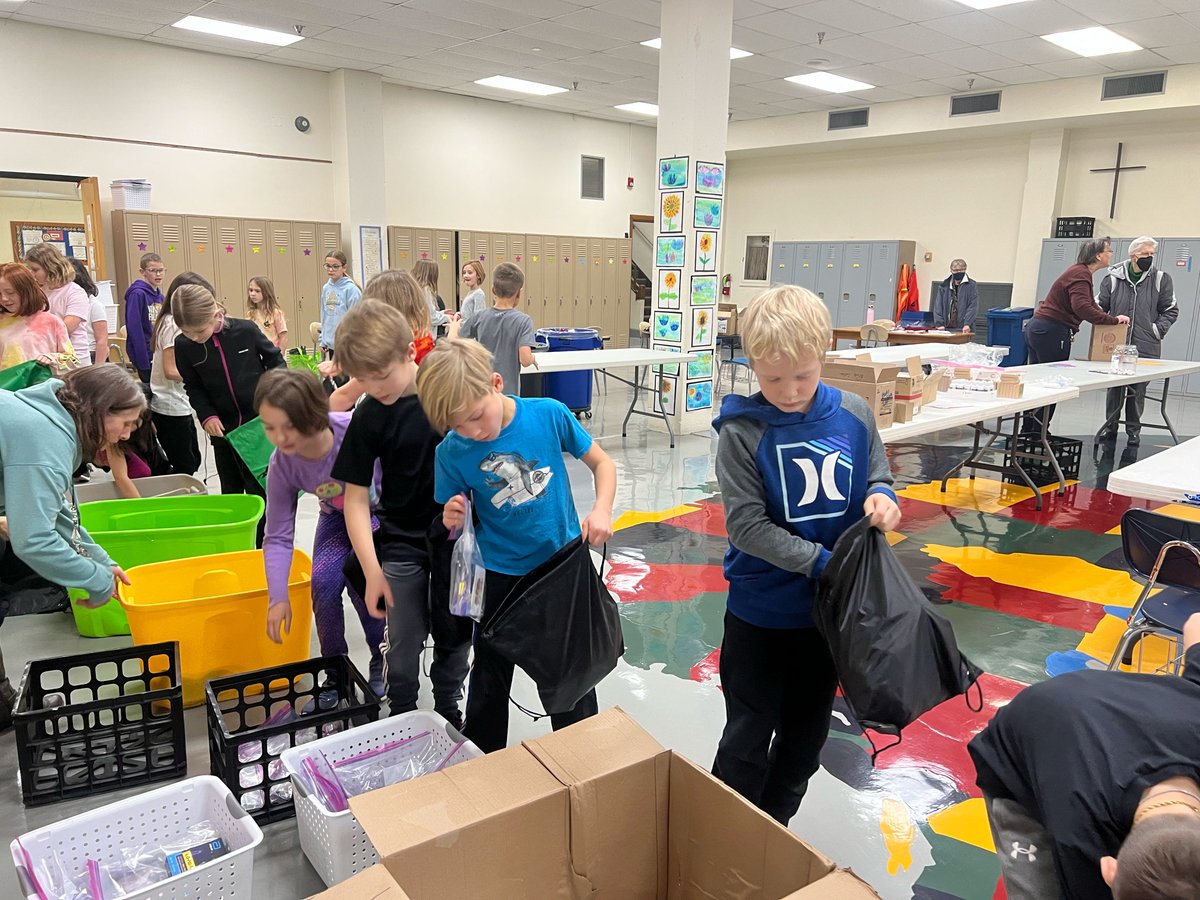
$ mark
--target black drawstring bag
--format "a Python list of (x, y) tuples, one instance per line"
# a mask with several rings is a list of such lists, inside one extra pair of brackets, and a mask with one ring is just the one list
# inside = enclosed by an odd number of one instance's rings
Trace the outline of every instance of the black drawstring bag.
[(568, 712), (614, 668), (624, 649), (619, 610), (594, 566), (587, 544), (580, 538), (561, 549), (550, 559), (520, 579), (505, 598), (479, 625), (481, 636), (505, 659), (524, 670), (535, 681), (546, 715)]
[(967, 701), (971, 710), (982, 710), (982, 690), (976, 682), (982, 672), (959, 651), (950, 623), (936, 613), (894, 554), (883, 533), (869, 525), (866, 517), (842, 533), (821, 576), (813, 614), (816, 626), (828, 644), (848, 706), (861, 726), (896, 737), (894, 742), (872, 753), (872, 760), (881, 752), (900, 743), (900, 730), (938, 704), (975, 686), (979, 691), (979, 708)]

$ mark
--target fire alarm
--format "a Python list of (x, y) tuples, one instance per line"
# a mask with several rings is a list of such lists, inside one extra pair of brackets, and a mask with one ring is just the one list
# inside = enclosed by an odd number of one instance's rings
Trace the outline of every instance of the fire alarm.
[(294, 120), (294, 125), (299, 132), (306, 133), (310, 130), (310, 122), (306, 117), (301, 115)]
[(634, 186), (634, 177), (630, 175), (627, 179), (627, 189), (633, 190)]

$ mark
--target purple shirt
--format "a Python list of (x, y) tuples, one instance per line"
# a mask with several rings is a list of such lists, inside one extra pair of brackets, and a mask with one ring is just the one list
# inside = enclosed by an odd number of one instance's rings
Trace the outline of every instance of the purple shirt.
[[(268, 470), (266, 520), (263, 549), (270, 604), (288, 600), (288, 581), (294, 544), (295, 520), (299, 495), (305, 492), (314, 494), (320, 499), (321, 515), (343, 515), (345, 483), (332, 479), (330, 474), (352, 416), (352, 412), (331, 412), (328, 417), (335, 438), (329, 453), (319, 460), (308, 460), (296, 455), (286, 455), (277, 450), (272, 453)], [(377, 502), (381, 473), (377, 462), (370, 491), (372, 507)]]

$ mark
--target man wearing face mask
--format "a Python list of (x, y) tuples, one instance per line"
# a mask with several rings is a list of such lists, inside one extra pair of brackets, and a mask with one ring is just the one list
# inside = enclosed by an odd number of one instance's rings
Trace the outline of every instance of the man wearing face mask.
[[(1097, 302), (1103, 310), (1113, 315), (1127, 315), (1130, 321), (1128, 342), (1137, 346), (1139, 358), (1161, 358), (1161, 340), (1179, 315), (1171, 277), (1155, 264), (1156, 241), (1148, 236), (1137, 237), (1130, 245), (1129, 259), (1110, 268), (1100, 284)], [(1144, 405), (1147, 383), (1142, 381), (1127, 390), (1124, 386), (1107, 390), (1106, 410), (1109, 423), (1097, 436), (1102, 440), (1115, 440), (1118, 414), (1125, 396), (1125, 422), (1129, 447), (1140, 445), (1141, 415)]]
[(932, 307), (934, 327), (969, 333), (975, 320), (978, 306), (978, 290), (975, 282), (966, 276), (967, 263), (962, 259), (954, 259), (950, 265), (950, 276), (939, 285)]

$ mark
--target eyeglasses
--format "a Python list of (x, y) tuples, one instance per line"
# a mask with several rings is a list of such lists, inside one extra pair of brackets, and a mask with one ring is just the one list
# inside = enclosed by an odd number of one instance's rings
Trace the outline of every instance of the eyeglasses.
[(157, 269), (145, 269), (146, 273), (150, 275), (161, 275), (165, 274), (165, 268), (159, 268)]
[(325, 268), (329, 270), (339, 269), (343, 267), (339, 262), (334, 264), (325, 264)]

